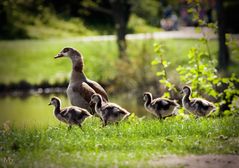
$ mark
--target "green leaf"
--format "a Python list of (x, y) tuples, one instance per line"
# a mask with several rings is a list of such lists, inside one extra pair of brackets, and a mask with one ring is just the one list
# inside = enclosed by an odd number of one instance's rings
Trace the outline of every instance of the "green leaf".
[(215, 97), (216, 98), (218, 93), (214, 90), (212, 88), (208, 94), (211, 96)]
[(166, 82), (166, 80), (164, 79), (160, 79), (159, 82), (163, 84), (167, 83)]
[(159, 64), (159, 61), (157, 60), (153, 60), (151, 63), (151, 65), (155, 65)]
[(168, 98), (170, 98), (170, 93), (168, 92), (164, 92), (164, 93), (163, 97)]
[(201, 26), (205, 25), (205, 21), (201, 19), (199, 19), (198, 22), (199, 25)]
[(165, 75), (164, 71), (159, 71), (161, 72), (156, 72), (156, 76), (164, 76)]
[(226, 83), (225, 84), (230, 82), (228, 78), (222, 78), (221, 82), (222, 80), (222, 83)]
[(162, 64), (166, 69), (170, 64), (170, 62), (168, 62), (165, 60), (163, 60)]
[(189, 13), (193, 13), (194, 11), (194, 9), (192, 8), (190, 8), (186, 11)]

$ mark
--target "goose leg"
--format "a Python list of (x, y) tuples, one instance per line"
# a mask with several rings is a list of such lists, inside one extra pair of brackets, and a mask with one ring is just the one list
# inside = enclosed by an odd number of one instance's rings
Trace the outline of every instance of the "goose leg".
[(107, 124), (107, 120), (103, 120), (103, 124), (102, 127), (105, 127)]
[(73, 125), (69, 125), (68, 127), (68, 131), (71, 130), (72, 126)]
[(78, 124), (79, 128), (83, 131), (84, 131), (81, 124)]

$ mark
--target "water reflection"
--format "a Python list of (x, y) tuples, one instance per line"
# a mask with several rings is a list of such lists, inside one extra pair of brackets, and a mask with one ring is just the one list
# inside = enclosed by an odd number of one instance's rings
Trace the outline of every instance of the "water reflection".
[[(59, 93), (57, 94), (35, 94), (20, 96), (1, 96), (0, 101), (0, 108), (1, 106), (0, 115), (0, 125), (7, 121), (9, 121), (13, 124), (19, 127), (39, 126), (52, 125), (56, 125), (60, 122), (56, 120), (53, 115), (53, 107), (48, 105), (49, 101), (52, 96), (57, 96), (61, 99), (63, 107), (71, 105), (70, 104), (65, 94)], [(110, 96), (110, 101), (114, 102), (120, 105), (129, 111), (134, 113), (138, 116), (141, 117), (145, 115), (150, 115), (144, 110), (142, 102), (138, 103), (136, 99), (131, 95), (123, 95), (119, 96)]]

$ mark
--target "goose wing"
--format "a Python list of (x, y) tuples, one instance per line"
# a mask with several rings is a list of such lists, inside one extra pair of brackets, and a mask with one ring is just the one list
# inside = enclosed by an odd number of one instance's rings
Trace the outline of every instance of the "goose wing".
[(167, 100), (159, 98), (155, 99), (152, 101), (152, 106), (153, 106), (158, 110), (163, 110), (161, 109), (166, 110), (169, 108), (170, 104)]
[(72, 106), (67, 108), (70, 109), (67, 111), (71, 113), (84, 114), (90, 116), (91, 115), (86, 109), (76, 106)]
[(76, 106), (72, 106), (67, 108), (62, 112), (62, 114), (63, 118), (68, 122), (70, 122), (75, 124), (79, 124), (81, 120), (89, 116), (91, 116), (91, 115), (87, 110), (80, 108)]
[(106, 111), (111, 113), (112, 114), (116, 115), (119, 114), (123, 114), (124, 115), (129, 113), (129, 112), (116, 104), (112, 103), (108, 103), (106, 104), (102, 107), (102, 111)]
[(211, 104), (213, 103), (207, 101), (207, 100), (202, 99), (198, 98), (195, 98), (191, 100), (192, 106), (193, 106), (197, 109), (199, 110), (199, 109), (203, 110), (207, 110), (211, 107), (213, 107), (215, 106)]
[(105, 101), (108, 101), (108, 97), (106, 92), (102, 86), (96, 82), (88, 79), (87, 78), (86, 82), (96, 93), (100, 94)]
[(197, 104), (203, 106), (209, 106), (212, 104), (206, 100), (198, 98), (195, 98), (191, 100), (192, 104), (192, 105)]
[(69, 108), (65, 108), (63, 109), (62, 109), (60, 113), (63, 117), (67, 115), (69, 112)]
[(87, 83), (85, 82), (81, 82), (83, 83), (79, 83), (81, 84), (76, 86), (78, 87), (74, 87), (73, 90), (74, 91), (80, 92), (81, 95), (84, 100), (89, 103), (91, 100), (91, 96), (96, 93), (94, 89)]

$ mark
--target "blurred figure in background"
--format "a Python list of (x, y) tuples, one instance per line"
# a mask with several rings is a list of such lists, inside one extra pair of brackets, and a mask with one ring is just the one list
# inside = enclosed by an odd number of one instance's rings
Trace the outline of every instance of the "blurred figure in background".
[(178, 30), (178, 18), (176, 13), (172, 8), (170, 5), (166, 7), (163, 13), (163, 19), (161, 19), (160, 24), (163, 29), (167, 31), (176, 30)]

